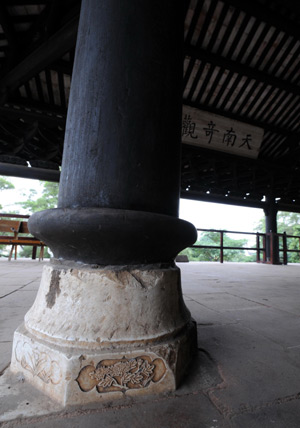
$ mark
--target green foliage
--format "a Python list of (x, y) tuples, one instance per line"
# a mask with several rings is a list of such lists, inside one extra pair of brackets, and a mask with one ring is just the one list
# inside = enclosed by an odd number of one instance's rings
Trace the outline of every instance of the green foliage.
[[(42, 195), (39, 197), (37, 197), (37, 191), (33, 189), (30, 190), (27, 200), (22, 202), (17, 203), (30, 214), (35, 212), (53, 208), (57, 207), (58, 195), (58, 191), (59, 187), (58, 183), (48, 182), (43, 182), (43, 186)], [(31, 257), (32, 247), (24, 246), (18, 254), (22, 257)], [(45, 248), (44, 255), (45, 258), (51, 258), (48, 248)]]
[[(20, 251), (18, 251), (18, 255), (23, 258), (31, 258), (32, 256), (32, 246), (21, 246)], [(51, 256), (51, 255), (48, 250), (48, 247), (45, 247), (44, 250), (44, 258), (50, 258)], [(38, 246), (37, 251), (37, 257), (38, 259), (40, 249)]]
[[(43, 182), (43, 188), (41, 196), (37, 197), (37, 191), (33, 189), (29, 190), (29, 194), (25, 194), (27, 200), (20, 202), (16, 202), (15, 206), (16, 205), (22, 207), (29, 214), (40, 211), (56, 207), (58, 198), (58, 183), (47, 182)], [(21, 257), (31, 258), (32, 252), (32, 246), (18, 246), (18, 256)], [(13, 184), (7, 180), (0, 176), (0, 191), (14, 188)], [(11, 247), (3, 245), (0, 248), (0, 256), (8, 257), (8, 254)], [(45, 248), (44, 253), (44, 258), (49, 258), (50, 254), (48, 248)], [(17, 210), (14, 210), (14, 213), (17, 213)], [(37, 251), (39, 252), (39, 248)]]
[(256, 232), (265, 233), (266, 229), (265, 228), (265, 217), (262, 217), (258, 222), (254, 228), (255, 233)]
[[(14, 189), (14, 186), (9, 179), (7, 179), (2, 176), (0, 176), (0, 192), (3, 191), (11, 189)], [(7, 248), (7, 246), (5, 245), (0, 245), (0, 257), (8, 256), (8, 254), (6, 254)], [(0, 209), (2, 210), (3, 208), (1, 204), (0, 205)], [(1, 233), (4, 235), (8, 233)]]
[(3, 177), (0, 177), (0, 191), (4, 190), (13, 189), (14, 189), (14, 185), (8, 180)]
[(19, 205), (30, 214), (35, 212), (57, 207), (58, 193), (58, 183), (48, 182), (43, 182), (43, 188), (42, 195), (37, 198), (37, 190), (31, 189), (26, 201), (16, 203)]
[[(300, 236), (300, 214), (296, 213), (286, 212), (278, 212), (277, 217), (277, 229), (278, 233), (286, 232), (287, 235), (291, 235)], [(287, 243), (288, 249), (295, 249), (299, 250), (299, 238), (287, 238)], [(300, 253), (288, 253), (288, 263), (300, 263)], [(279, 246), (282, 247), (282, 245)]]
[[(277, 229), (278, 233), (282, 233), (285, 232), (290, 235), (298, 235), (300, 234), (296, 231), (300, 228), (300, 213), (286, 212), (279, 211), (277, 214)], [(265, 233), (265, 217), (262, 217), (259, 221), (255, 228), (255, 231)]]
[(277, 229), (278, 233), (281, 233), (286, 232), (287, 234), (294, 235), (299, 235), (300, 219), (300, 214), (296, 213), (288, 212), (278, 212), (277, 217)]
[[(240, 247), (241, 250), (224, 250), (223, 256), (225, 261), (236, 262), (254, 262), (256, 258), (255, 254), (251, 255), (247, 255), (244, 249), (242, 249), (244, 246), (248, 246), (248, 239), (234, 239), (224, 233), (223, 241), (223, 245), (229, 247)], [(220, 249), (209, 248), (205, 249), (199, 248), (187, 248), (179, 254), (183, 254), (187, 255), (190, 261), (220, 261)], [(195, 245), (220, 246), (220, 234), (215, 232), (202, 232), (200, 236)]]
[[(25, 194), (27, 200), (20, 202), (16, 202), (15, 205), (19, 206), (29, 214), (40, 211), (56, 207), (58, 198), (58, 183), (46, 182), (42, 182), (43, 186), (42, 195), (38, 197), (37, 191), (33, 189), (30, 190), (28, 194)], [(31, 258), (32, 252), (32, 246), (18, 246), (18, 257), (27, 257)], [(13, 184), (7, 180), (0, 176), (0, 191), (14, 188)], [(0, 256), (7, 257), (10, 249), (10, 246), (1, 245), (0, 248)], [(48, 248), (45, 248), (44, 255), (45, 258), (50, 257), (50, 254)], [(14, 214), (18, 212), (17, 210), (14, 210)], [(39, 248), (37, 251), (39, 252)]]
[[(277, 214), (277, 232), (282, 233), (286, 232), (287, 235), (291, 235), (300, 236), (300, 213), (286, 212), (279, 211)], [(287, 238), (288, 249), (300, 249), (299, 244), (299, 238)], [(300, 254), (296, 253), (288, 253), (288, 263), (300, 263)], [(265, 216), (259, 222), (255, 228), (255, 230), (261, 232), (265, 233)], [(280, 238), (280, 248), (282, 248), (282, 242)]]
[[(7, 179), (2, 176), (0, 176), (0, 191), (12, 189), (14, 189), (14, 185)], [(3, 208), (1, 204), (0, 205), (0, 209), (2, 209)]]

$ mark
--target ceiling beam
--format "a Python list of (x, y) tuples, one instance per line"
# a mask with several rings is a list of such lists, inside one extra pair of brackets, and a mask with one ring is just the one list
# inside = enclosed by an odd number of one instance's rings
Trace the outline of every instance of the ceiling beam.
[(60, 171), (41, 168), (30, 167), (26, 166), (6, 163), (0, 163), (0, 175), (17, 177), (35, 179), (44, 181), (59, 182), (60, 176)]
[[(239, 206), (243, 207), (264, 209), (268, 206), (266, 202), (246, 200), (237, 198), (222, 197), (218, 196), (208, 195), (194, 192), (182, 191), (180, 196), (182, 199), (186, 199), (205, 202), (215, 203), (219, 203), (227, 205)], [(276, 203), (276, 207), (278, 211), (293, 212), (300, 213), (300, 205), (298, 204)]]
[(27, 4), (34, 5), (43, 5), (51, 2), (53, 0), (30, 0), (30, 2), (27, 1), (29, 0), (2, 0), (2, 2), (8, 6), (25, 5), (29, 5)]
[(7, 10), (1, 2), (0, 4), (0, 23), (4, 32), (5, 38), (7, 39), (9, 46), (12, 51), (16, 48), (17, 43), (16, 36), (13, 26), (12, 22), (8, 13), (7, 14)]
[[(234, 7), (239, 10), (241, 10), (263, 22), (265, 22), (298, 39), (300, 38), (300, 28), (298, 24), (290, 20), (283, 15), (262, 4), (256, 0), (247, 1), (235, 0), (221, 0), (225, 3)], [(298, 2), (293, 2), (293, 8), (299, 11), (299, 7)], [(293, 12), (293, 10), (290, 11)]]
[(202, 61), (205, 61), (215, 66), (223, 67), (228, 70), (250, 78), (255, 80), (289, 92), (300, 96), (300, 87), (288, 82), (270, 75), (269, 74), (254, 68), (246, 66), (241, 63), (235, 61), (213, 53), (197, 47), (189, 45), (185, 45), (184, 51), (186, 55), (187, 55)]
[[(194, 158), (197, 166), (197, 159), (201, 160), (199, 161), (208, 163), (217, 161), (222, 162), (226, 162), (227, 166), (233, 165), (238, 166), (242, 166), (242, 168), (249, 168), (258, 170), (263, 170), (263, 174), (270, 173), (276, 173), (289, 174), (291, 165), (291, 159), (287, 158), (286, 164), (282, 159), (277, 162), (272, 162), (261, 159), (255, 159), (239, 156), (233, 154), (204, 148), (184, 143), (182, 145), (182, 165), (188, 162), (189, 166), (194, 165)], [(183, 169), (183, 171), (188, 172), (188, 169)], [(298, 159), (295, 153), (294, 158)]]
[(215, 195), (198, 192), (189, 191), (181, 190), (181, 193), (180, 197), (184, 199), (196, 200), (205, 202), (218, 203), (229, 205), (234, 205), (255, 208), (265, 208), (265, 203), (261, 201), (257, 201), (253, 200), (234, 197), (217, 196)]
[(75, 47), (78, 27), (78, 16), (73, 18), (46, 41), (28, 55), (5, 75), (0, 80), (0, 89), (1, 97), (0, 101), (4, 102), (7, 95), (29, 80), (42, 70), (62, 57), (65, 53)]
[(49, 70), (53, 70), (64, 74), (69, 75), (71, 76), (73, 69), (73, 62), (71, 62), (64, 60), (58, 60), (57, 62), (53, 63), (49, 66)]
[(64, 115), (58, 114), (55, 112), (46, 111), (42, 111), (38, 109), (31, 108), (30, 106), (26, 107), (17, 108), (11, 105), (7, 105), (1, 106), (0, 104), (0, 112), (2, 116), (14, 119), (20, 119), (20, 118), (37, 121), (43, 123), (47, 124), (51, 126), (60, 126), (58, 125), (65, 126), (66, 116)]

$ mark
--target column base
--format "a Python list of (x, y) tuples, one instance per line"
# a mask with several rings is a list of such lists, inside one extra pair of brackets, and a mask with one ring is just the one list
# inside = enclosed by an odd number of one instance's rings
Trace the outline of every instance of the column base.
[(34, 213), (29, 219), (29, 229), (32, 234), (50, 247), (56, 259), (71, 260), (82, 263), (94, 264), (99, 266), (116, 265), (131, 265), (159, 263), (163, 262), (168, 263), (172, 262), (180, 251), (195, 242), (197, 238), (197, 232), (194, 226), (190, 223), (172, 216), (150, 212), (105, 208), (57, 208)]
[(125, 348), (106, 350), (88, 348), (72, 349), (52, 344), (34, 336), (22, 325), (17, 329), (14, 335), (13, 352), (10, 370), (16, 374), (21, 372), (25, 379), (48, 396), (63, 405), (83, 404), (100, 401), (119, 399), (125, 394), (129, 396), (156, 394), (175, 390), (181, 381), (196, 350), (197, 337), (195, 324), (191, 322), (177, 337), (167, 341), (153, 345), (133, 347), (129, 350)]
[(197, 341), (196, 328), (184, 303), (181, 290), (180, 270), (172, 265), (109, 266), (101, 268), (70, 262), (57, 260), (44, 267), (40, 286), (35, 302), (26, 315), (24, 324), (15, 331), (11, 366), (10, 370), (14, 373), (22, 372), (27, 380), (50, 397), (64, 405), (85, 403), (108, 399), (121, 398), (123, 394), (132, 395), (152, 394), (175, 390), (183, 376), (195, 350)]

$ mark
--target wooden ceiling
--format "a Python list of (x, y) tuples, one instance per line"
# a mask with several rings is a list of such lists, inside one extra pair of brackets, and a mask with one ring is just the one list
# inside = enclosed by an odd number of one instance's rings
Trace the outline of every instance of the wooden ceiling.
[(300, 105), (299, 101), (300, 89), (300, 12), (288, 1), (263, 1), (215, 0), (195, 1), (191, 0), (187, 6), (185, 26), (184, 104), (263, 128), (264, 136), (257, 160), (252, 160), (189, 147), (183, 146), (183, 155), (182, 192), (188, 197), (254, 206), (262, 206), (261, 202), (269, 195), (277, 199), (277, 203), (282, 206), (288, 205), (290, 209), (299, 209), (300, 201), (300, 146)]
[[(300, 48), (300, 5), (290, 0), (185, 0), (184, 5), (185, 22), (184, 51), (183, 104), (198, 109), (262, 128), (265, 134), (256, 160), (185, 144), (182, 145), (182, 197), (261, 207), (267, 195), (277, 199), (278, 208), (300, 211)], [(23, 165), (22, 170), (29, 167), (58, 170), (61, 163), (65, 127), (80, 6), (80, 0), (1, 0), (0, 7), (0, 161), (2, 166)]]

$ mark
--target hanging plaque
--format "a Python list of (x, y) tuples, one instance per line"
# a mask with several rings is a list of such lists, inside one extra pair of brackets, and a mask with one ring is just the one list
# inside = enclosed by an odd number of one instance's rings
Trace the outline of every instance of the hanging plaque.
[(193, 145), (213, 150), (216, 150), (228, 153), (251, 158), (257, 158), (262, 141), (264, 132), (262, 128), (257, 127), (218, 115), (187, 106), (183, 106), (182, 129), (182, 143)]

